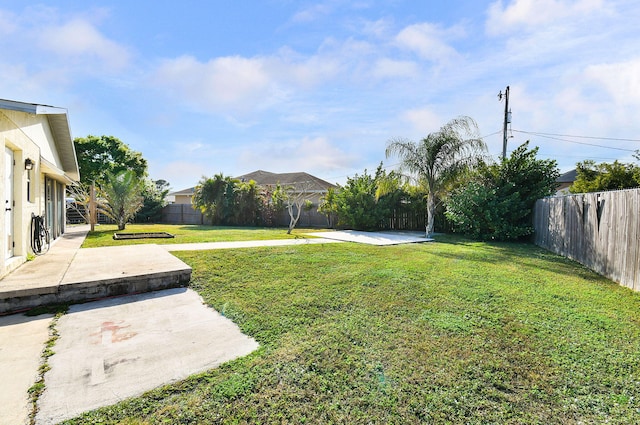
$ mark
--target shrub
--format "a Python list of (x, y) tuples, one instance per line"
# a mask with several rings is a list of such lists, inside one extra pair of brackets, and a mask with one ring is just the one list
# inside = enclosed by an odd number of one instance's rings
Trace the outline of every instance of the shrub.
[(557, 185), (556, 180), (559, 175), (555, 160), (536, 160), (538, 148), (528, 150), (528, 141), (512, 152), (510, 157), (497, 164), (481, 166), (472, 177), (470, 183), (453, 191), (446, 201), (446, 217), (453, 222), (455, 230), (475, 238), (487, 240), (515, 240), (533, 233), (532, 218), (533, 207), (536, 200), (554, 193)]

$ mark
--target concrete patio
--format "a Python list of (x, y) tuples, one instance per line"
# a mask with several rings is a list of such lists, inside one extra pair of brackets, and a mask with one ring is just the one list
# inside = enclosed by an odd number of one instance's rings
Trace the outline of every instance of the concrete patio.
[(115, 247), (79, 249), (90, 227), (86, 226), (75, 226), (67, 229), (66, 233), (50, 247), (49, 252), (26, 263), (0, 280), (0, 314), (4, 314), (26, 310), (42, 305), (74, 303), (121, 295), (146, 292), (176, 287), (185, 286), (189, 283), (192, 268), (157, 245), (134, 245)]

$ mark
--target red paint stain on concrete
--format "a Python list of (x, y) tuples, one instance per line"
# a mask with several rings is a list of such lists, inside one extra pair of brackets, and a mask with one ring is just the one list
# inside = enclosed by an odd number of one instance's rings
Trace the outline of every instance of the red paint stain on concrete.
[(132, 325), (121, 325), (125, 322), (122, 321), (117, 323), (110, 321), (106, 321), (101, 324), (101, 329), (97, 332), (90, 335), (93, 337), (97, 337), (93, 344), (98, 344), (103, 341), (103, 337), (105, 333), (110, 333), (110, 342), (115, 343), (130, 339), (137, 335), (137, 332), (123, 332), (123, 330), (128, 328)]

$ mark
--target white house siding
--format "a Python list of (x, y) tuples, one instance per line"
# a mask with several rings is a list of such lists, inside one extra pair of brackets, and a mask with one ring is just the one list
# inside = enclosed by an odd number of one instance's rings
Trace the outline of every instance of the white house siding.
[[(3, 153), (7, 147), (13, 152), (14, 159), (13, 174), (13, 191), (15, 204), (12, 208), (13, 214), (13, 237), (14, 241), (13, 256), (9, 257), (10, 246), (6, 243), (7, 228), (5, 207), (3, 219), (0, 223), (0, 276), (9, 272), (24, 262), (31, 251), (31, 239), (30, 235), (32, 214), (49, 216), (48, 227), (53, 231), (53, 236), (59, 236), (64, 230), (64, 208), (47, 211), (46, 192), (46, 180), (51, 179), (50, 187), (54, 187), (56, 198), (53, 205), (59, 206), (58, 199), (61, 195), (63, 207), (65, 184), (71, 181), (65, 173), (47, 115), (24, 112), (0, 108), (0, 141)], [(3, 182), (0, 186), (0, 202), (4, 205), (8, 190), (5, 183), (5, 179), (7, 171), (4, 159), (0, 164), (0, 172)], [(33, 169), (29, 171), (25, 170), (25, 161), (29, 157), (34, 163)], [(77, 161), (75, 172), (77, 176)]]

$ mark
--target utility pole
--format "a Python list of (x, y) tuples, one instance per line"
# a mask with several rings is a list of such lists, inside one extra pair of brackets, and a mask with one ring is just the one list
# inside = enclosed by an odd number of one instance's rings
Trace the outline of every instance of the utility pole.
[(509, 100), (509, 93), (510, 89), (507, 85), (504, 95), (501, 91), (498, 95), (499, 100), (505, 99), (504, 119), (503, 130), (503, 143), (502, 160), (506, 159), (507, 139), (508, 138), (507, 133), (507, 126), (510, 121)]

